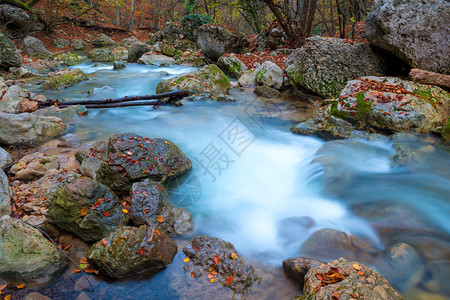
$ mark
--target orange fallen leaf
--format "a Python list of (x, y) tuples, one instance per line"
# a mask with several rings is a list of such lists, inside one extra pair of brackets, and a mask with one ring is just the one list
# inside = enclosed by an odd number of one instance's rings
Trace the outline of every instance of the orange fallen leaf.
[(80, 211), (80, 216), (85, 216), (87, 214), (88, 208), (89, 207), (83, 207)]
[(8, 296), (5, 296), (4, 300), (11, 300), (11, 295), (6, 295)]
[(358, 263), (354, 263), (353, 266), (354, 269), (358, 271), (362, 269), (361, 268), (359, 264)]
[(143, 214), (147, 214), (149, 211), (149, 209), (144, 209), (143, 212)]
[(228, 286), (233, 280), (233, 276), (229, 276), (226, 280), (225, 284), (226, 283)]
[(357, 274), (361, 276), (364, 276), (366, 274), (362, 271), (358, 271)]
[(215, 282), (215, 280), (216, 279), (212, 278), (209, 280), (211, 283)]
[(92, 274), (96, 274), (100, 273), (98, 271), (91, 268), (86, 268), (83, 270), (87, 273)]
[(76, 274), (81, 272), (81, 269), (78, 268), (71, 271), (73, 272), (71, 273)]
[(190, 258), (187, 257), (183, 259), (183, 263), (184, 262), (186, 263), (190, 261)]
[(164, 217), (160, 215), (157, 217), (157, 220), (158, 222), (163, 223), (164, 221)]
[(238, 257), (238, 255), (234, 253), (231, 253), (230, 256), (232, 260), (236, 260)]
[(0, 294), (1, 292), (1, 291), (7, 287), (7, 284), (2, 284), (4, 285), (0, 285)]
[(88, 262), (86, 257), (82, 257), (80, 260), (80, 263), (85, 264), (89, 263)]
[(102, 238), (101, 243), (103, 246), (107, 246), (108, 244), (107, 240), (103, 239)]
[(159, 230), (159, 228), (158, 230), (156, 227), (155, 232), (158, 236), (161, 236), (161, 234)]
[(137, 250), (136, 253), (137, 255), (141, 255), (145, 253), (144, 252), (147, 250), (145, 248), (141, 248)]
[(207, 276), (209, 279), (214, 278), (214, 275), (210, 274)]
[(126, 214), (128, 213), (128, 210), (126, 209), (122, 209), (122, 212)]
[(73, 245), (71, 243), (69, 244), (65, 247), (64, 246), (64, 250), (70, 249), (69, 248)]
[(107, 217), (110, 217), (111, 216), (109, 212), (105, 211), (103, 211), (103, 215)]

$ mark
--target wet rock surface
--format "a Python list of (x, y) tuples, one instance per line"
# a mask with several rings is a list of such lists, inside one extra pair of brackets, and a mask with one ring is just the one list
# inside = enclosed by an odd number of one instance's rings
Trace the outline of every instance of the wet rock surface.
[(305, 277), (309, 270), (318, 267), (323, 263), (317, 260), (306, 258), (300, 257), (298, 258), (290, 258), (283, 261), (283, 271), (302, 288), (303, 288), (305, 281)]
[(57, 72), (51, 73), (49, 78), (42, 85), (43, 89), (48, 90), (58, 90), (70, 87), (75, 85), (82, 81), (90, 80), (86, 76), (81, 69), (75, 69), (73, 70), (62, 70)]
[(253, 266), (246, 264), (238, 254), (236, 250), (232, 244), (224, 241), (215, 237), (201, 236), (197, 236), (183, 249), (183, 253), (190, 259), (184, 267), (185, 271), (190, 272), (191, 276), (200, 280), (218, 281), (224, 286), (229, 288), (240, 294), (246, 294), (253, 286), (259, 282), (257, 275)]

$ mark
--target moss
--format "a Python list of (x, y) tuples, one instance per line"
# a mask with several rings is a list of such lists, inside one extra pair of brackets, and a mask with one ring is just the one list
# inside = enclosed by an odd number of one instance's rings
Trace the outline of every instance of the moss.
[(446, 123), (443, 130), (442, 129), (441, 134), (445, 141), (450, 141), (450, 118)]

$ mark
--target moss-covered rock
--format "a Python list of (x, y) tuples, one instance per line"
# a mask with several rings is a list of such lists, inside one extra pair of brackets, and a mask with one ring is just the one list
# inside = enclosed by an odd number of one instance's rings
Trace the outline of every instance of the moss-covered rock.
[(160, 182), (181, 176), (190, 171), (192, 167), (191, 161), (187, 157), (176, 145), (167, 140), (158, 138), (152, 139), (132, 134), (132, 133), (113, 135), (108, 142), (106, 154), (107, 159), (103, 161), (100, 168), (97, 172), (96, 177), (98, 181), (110, 187), (119, 194), (123, 195), (128, 194), (133, 183), (149, 178), (151, 180)]
[(11, 39), (3, 33), (0, 33), (0, 66), (8, 68), (9, 67), (20, 67), (22, 63), (21, 55), (17, 52), (17, 48)]
[(57, 90), (67, 88), (75, 85), (82, 81), (89, 80), (82, 70), (77, 68), (73, 70), (68, 70), (68, 69), (52, 73), (50, 73), (50, 77), (43, 83), (43, 90)]
[(67, 259), (61, 252), (36, 229), (16, 219), (4, 215), (0, 220), (0, 279), (16, 285), (21, 284), (44, 284), (61, 271), (67, 266)]
[(109, 49), (92, 49), (88, 54), (88, 58), (92, 59), (92, 61), (97, 62), (111, 62), (116, 61), (121, 59), (121, 56), (113, 54), (111, 50)]
[(165, 43), (161, 43), (160, 48), (162, 54), (177, 59), (181, 58), (183, 51), (180, 50), (175, 47), (174, 45)]
[(144, 225), (138, 228), (125, 226), (117, 230), (92, 246), (87, 255), (88, 261), (98, 268), (104, 274), (111, 277), (123, 277), (138, 274), (147, 271), (151, 271), (160, 270), (171, 263), (178, 250), (176, 242), (156, 227), (151, 227)]
[(66, 66), (72, 66), (79, 63), (80, 62), (80, 58), (77, 54), (73, 54), (69, 52), (68, 53), (64, 53), (57, 55), (56, 59), (60, 61), (61, 61), (61, 65)]
[(218, 59), (217, 64), (224, 72), (230, 74), (230, 76), (236, 79), (239, 79), (248, 69), (246, 65), (240, 60), (236, 57), (232, 55), (223, 55)]
[(208, 92), (212, 94), (227, 94), (230, 87), (230, 82), (227, 76), (215, 65), (211, 64), (189, 73), (188, 74), (179, 76), (160, 82), (157, 87), (157, 93), (163, 93), (176, 90), (187, 90), (191, 93), (197, 93)]
[(448, 119), (445, 125), (443, 130), (442, 130), (441, 134), (444, 140), (444, 141), (449, 142), (450, 142), (450, 119)]
[(55, 225), (72, 233), (86, 241), (97, 241), (104, 237), (113, 231), (127, 223), (128, 219), (128, 215), (122, 211), (123, 208), (117, 196), (107, 187), (88, 178), (80, 178), (71, 182), (67, 185), (59, 189), (55, 192), (50, 206), (48, 212), (48, 217)]

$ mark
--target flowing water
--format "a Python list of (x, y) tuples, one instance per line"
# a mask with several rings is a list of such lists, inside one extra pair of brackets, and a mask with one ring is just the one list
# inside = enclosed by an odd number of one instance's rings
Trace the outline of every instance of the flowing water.
[[(289, 99), (269, 100), (257, 97), (248, 91), (231, 90), (237, 102), (186, 102), (183, 107), (161, 106), (156, 110), (149, 106), (90, 110), (88, 115), (81, 118), (73, 132), (86, 141), (104, 139), (113, 133), (132, 132), (143, 136), (166, 138), (178, 145), (193, 162), (193, 171), (170, 185), (169, 194), (174, 205), (185, 208), (193, 214), (195, 221), (195, 231), (187, 237), (179, 239), (180, 246), (196, 235), (204, 234), (218, 237), (234, 244), (239, 253), (255, 264), (262, 275), (262, 282), (249, 297), (261, 299), (292, 299), (300, 290), (282, 274), (281, 265), (283, 259), (304, 254), (313, 255), (300, 249), (304, 241), (319, 229), (329, 228), (353, 234), (371, 246), (371, 251), (362, 254), (348, 253), (363, 263), (374, 267), (408, 298), (412, 299), (421, 295), (440, 294), (443, 298), (450, 295), (447, 279), (450, 274), (449, 254), (450, 170), (449, 150), (441, 147), (432, 137), (401, 136), (393, 140), (381, 137), (371, 140), (351, 140), (328, 142), (316, 138), (290, 134), (289, 129), (295, 122), (311, 113), (311, 108)], [(198, 285), (182, 269), (184, 255), (180, 252), (166, 270), (154, 275), (113, 282), (91, 278), (95, 282), (94, 289), (85, 291), (92, 299), (146, 299), (200, 298), (228, 299), (233, 296), (228, 289), (220, 287), (206, 288), (204, 283)], [(178, 65), (162, 68), (132, 64), (123, 70), (113, 72), (111, 64), (97, 64), (87, 61), (79, 66), (91, 79), (67, 90), (43, 93), (36, 86), (35, 91), (51, 98), (79, 99), (87, 97), (86, 93), (90, 88), (112, 87), (90, 98), (103, 98), (153, 94), (159, 81), (194, 69)], [(60, 279), (39, 290), (53, 298), (76, 298), (81, 291), (73, 289), (74, 282), (81, 277), (67, 272)], [(395, 147), (400, 144), (406, 145), (417, 151), (416, 162), (403, 166), (394, 163)], [(330, 259), (330, 254), (317, 251), (316, 258)]]

